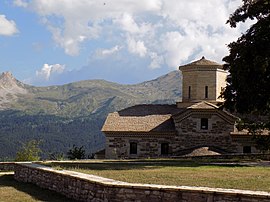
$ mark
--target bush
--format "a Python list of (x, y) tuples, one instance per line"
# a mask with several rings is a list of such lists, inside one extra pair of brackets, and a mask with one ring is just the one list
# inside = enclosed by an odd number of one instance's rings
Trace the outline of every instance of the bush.
[(41, 142), (36, 140), (32, 140), (22, 145), (21, 149), (17, 152), (16, 156), (15, 161), (36, 161), (40, 160), (40, 156), (41, 150), (39, 147), (40, 143)]
[(77, 159), (81, 159), (85, 158), (85, 149), (83, 149), (83, 146), (79, 147), (78, 147), (74, 145), (73, 146), (67, 153), (67, 155), (68, 159), (73, 160)]
[(55, 160), (60, 161), (65, 159), (64, 156), (64, 154), (63, 153), (53, 152), (54, 153), (49, 153), (49, 160)]

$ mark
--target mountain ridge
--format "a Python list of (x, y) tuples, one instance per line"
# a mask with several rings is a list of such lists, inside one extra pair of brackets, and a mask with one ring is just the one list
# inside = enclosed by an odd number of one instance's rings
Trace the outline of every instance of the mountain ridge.
[(23, 94), (27, 94), (27, 90), (25, 87), (25, 85), (16, 79), (15, 79), (11, 73), (12, 72), (5, 72), (0, 75), (0, 109), (3, 108), (5, 108), (5, 105), (11, 101), (13, 101), (17, 99), (18, 95)]
[[(7, 73), (0, 75), (0, 92), (6, 92), (5, 102), (1, 102), (4, 98), (0, 97), (0, 135), (0, 143), (2, 143), (0, 150), (0, 158), (10, 157), (14, 157), (21, 143), (32, 139), (43, 140), (42, 149), (44, 153), (44, 157), (48, 157), (50, 153), (66, 153), (69, 147), (73, 145), (83, 146), (89, 154), (104, 148), (105, 143), (105, 139), (100, 130), (105, 120), (108, 113), (120, 110), (124, 108), (139, 104), (174, 104), (181, 96), (181, 77), (179, 71), (172, 71), (172, 72), (152, 80), (143, 82), (138, 84), (120, 84), (103, 80), (86, 80), (57, 86), (37, 87), (24, 84), (13, 77), (11, 73)], [(19, 91), (6, 91), (6, 89), (23, 89), (21, 94)]]

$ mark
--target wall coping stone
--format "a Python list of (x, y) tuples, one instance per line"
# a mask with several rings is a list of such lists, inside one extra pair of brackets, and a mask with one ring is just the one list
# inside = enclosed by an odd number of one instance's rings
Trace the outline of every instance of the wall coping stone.
[(86, 174), (78, 172), (65, 170), (57, 170), (53, 168), (43, 165), (33, 163), (29, 162), (15, 162), (19, 165), (49, 172), (58, 173), (56, 174), (71, 176), (75, 178), (93, 182), (93, 183), (108, 186), (123, 188), (140, 189), (156, 191), (168, 190), (173, 191), (179, 191), (207, 193), (217, 194), (238, 195), (242, 195), (255, 197), (262, 197), (266, 199), (270, 199), (270, 192), (260, 191), (241, 190), (237, 189), (212, 188), (206, 187), (184, 186), (175, 186), (163, 185), (149, 184), (131, 183), (119, 181), (90, 174)]

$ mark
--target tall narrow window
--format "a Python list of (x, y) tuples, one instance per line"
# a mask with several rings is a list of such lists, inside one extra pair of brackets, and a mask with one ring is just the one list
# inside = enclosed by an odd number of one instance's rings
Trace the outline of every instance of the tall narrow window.
[(201, 118), (201, 129), (204, 130), (208, 130), (208, 119), (206, 118)]
[(135, 142), (131, 142), (130, 145), (130, 154), (137, 154), (137, 143)]
[(168, 155), (169, 151), (169, 144), (167, 143), (161, 143), (161, 155)]
[(189, 86), (188, 91), (188, 97), (190, 100), (191, 96), (191, 86)]
[(205, 98), (208, 98), (208, 86), (205, 86)]

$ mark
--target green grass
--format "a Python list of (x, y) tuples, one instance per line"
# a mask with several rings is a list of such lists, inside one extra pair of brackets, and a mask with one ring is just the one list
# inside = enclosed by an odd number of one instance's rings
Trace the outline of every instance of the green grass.
[(26, 183), (17, 182), (17, 181), (13, 179), (13, 174), (9, 174), (3, 173), (0, 172), (0, 201), (3, 202), (33, 202), (40, 201), (61, 202), (71, 202), (74, 201), (54, 192), (40, 188), (32, 184)]
[(66, 169), (84, 173), (98, 175), (104, 177), (127, 182), (154, 184), (171, 185), (184, 186), (200, 186), (220, 188), (228, 188), (249, 190), (264, 191), (270, 192), (270, 167), (252, 166), (239, 166), (235, 165), (227, 166), (202, 165), (202, 164), (190, 161), (174, 160), (156, 160), (152, 161), (104, 161), (89, 163), (63, 163), (51, 164), (59, 169)]

